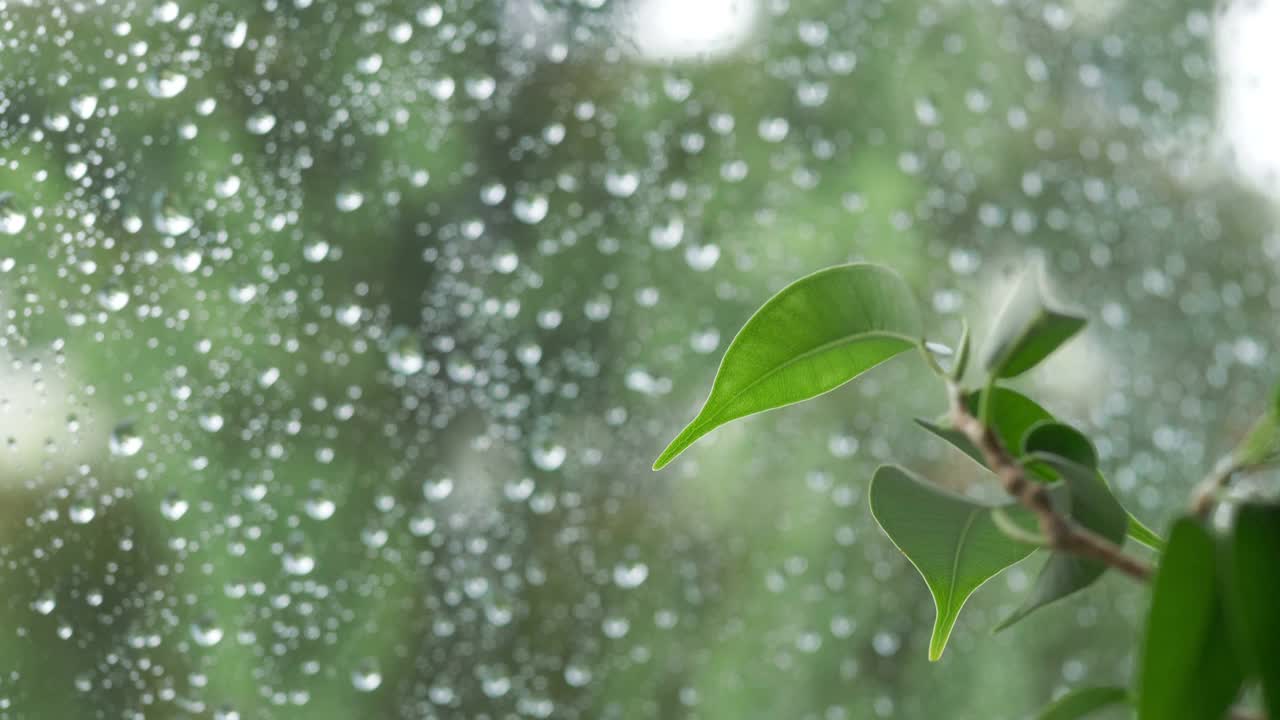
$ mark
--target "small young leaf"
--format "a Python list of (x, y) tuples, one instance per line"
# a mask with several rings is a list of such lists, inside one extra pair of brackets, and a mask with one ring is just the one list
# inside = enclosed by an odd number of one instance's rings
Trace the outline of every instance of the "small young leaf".
[(710, 394), (701, 411), (657, 458), (653, 469), (660, 469), (701, 437), (720, 425), (741, 417), (809, 399), (829, 391), (890, 358), (916, 346), (921, 324), (915, 298), (900, 276), (885, 268), (863, 262), (824, 269), (798, 280), (774, 295), (750, 318), (726, 350)]
[[(1016, 453), (1022, 446), (1022, 438), (1030, 428), (1041, 422), (1053, 420), (1050, 413), (1026, 396), (1012, 389), (999, 387), (994, 390), (991, 402), (991, 422), (996, 434), (1008, 450)], [(985, 464), (980, 452), (962, 433), (949, 427), (949, 419), (944, 417), (935, 422), (916, 418), (917, 424), (964, 452), (980, 464)], [(970, 412), (977, 413), (981, 392), (972, 392), (966, 396), (965, 402)]]
[(1057, 456), (1087, 468), (1096, 469), (1100, 466), (1097, 452), (1092, 443), (1083, 433), (1068, 425), (1053, 421), (1041, 421), (1030, 428), (1022, 438), (1021, 453), (1026, 454), (1041, 452)]
[[(1034, 451), (1022, 461), (1039, 474), (1059, 477), (1066, 487), (1070, 516), (1080, 525), (1118, 544), (1124, 541), (1129, 517), (1096, 470), (1055, 455)], [(1061, 552), (1053, 552), (1043, 567), (1033, 590), (1022, 606), (996, 627), (997, 631), (1008, 627), (1039, 608), (1070, 595), (1093, 584), (1109, 567), (1101, 561)], [(1032, 434), (1028, 440), (1036, 440)]]
[(1280, 459), (1280, 389), (1277, 389), (1272, 401), (1262, 416), (1258, 418), (1245, 437), (1233, 451), (1231, 457), (1232, 466), (1241, 469), (1255, 467), (1272, 463)]
[(1128, 537), (1154, 551), (1163, 553), (1166, 544), (1162, 537), (1132, 514), (1128, 512)]
[(1221, 718), (1232, 703), (1242, 683), (1243, 675), (1231, 642), (1219, 589), (1215, 541), (1206, 529), (1194, 519), (1184, 517), (1175, 523), (1170, 533), (1167, 549), (1156, 575), (1139, 670), (1138, 720), (1202, 720)]
[(1280, 505), (1248, 504), (1240, 508), (1235, 519), (1227, 555), (1230, 572), (1228, 595), (1228, 611), (1235, 633), (1234, 637), (1246, 668), (1260, 679), (1269, 717), (1280, 718), (1280, 616), (1276, 604), (1280, 594)]
[(989, 373), (996, 377), (1007, 378), (1019, 375), (1035, 366), (1085, 326), (1085, 318), (1072, 312), (1062, 309), (1046, 297), (1041, 266), (1037, 264), (1027, 269), (1019, 279), (996, 319), (987, 347), (984, 364)]
[[(993, 508), (945, 491), (895, 466), (881, 466), (874, 475), (869, 492), (872, 514), (882, 529), (919, 572), (929, 588), (935, 603), (936, 617), (929, 649), (930, 661), (940, 658), (963, 604), (977, 588), (1004, 569), (1031, 553), (1035, 547), (1015, 542), (1005, 536), (992, 519)], [(1011, 505), (1000, 506), (1014, 519), (1032, 526), (1034, 522), (1026, 511)]]
[(1103, 708), (1129, 702), (1129, 693), (1124, 687), (1087, 687), (1070, 691), (1043, 709), (1036, 720), (1077, 720)]

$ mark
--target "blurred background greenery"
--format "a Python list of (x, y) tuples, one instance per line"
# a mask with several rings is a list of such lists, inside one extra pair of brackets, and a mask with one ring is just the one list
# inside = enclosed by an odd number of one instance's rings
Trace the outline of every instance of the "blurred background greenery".
[(933, 337), (954, 338), (962, 316), (988, 316), (1015, 269), (1043, 255), (1065, 297), (1088, 309), (1089, 331), (1023, 385), (1050, 409), (1094, 431), (1110, 479), (1141, 519), (1160, 528), (1210, 461), (1239, 435), (1274, 372), (1279, 246), (1266, 179), (1241, 179), (1222, 120), (1232, 11), (1186, 1), (610, 0), (359, 0), (0, 0), (0, 309), (3, 313), (0, 504), (0, 718), (1022, 718), (1065, 687), (1127, 679), (1142, 597), (1115, 577), (995, 637), (988, 631), (1018, 600), (1041, 560), (1029, 559), (975, 595), (941, 663), (925, 661), (933, 608), (923, 583), (876, 528), (865, 508), (865, 484), (876, 465), (894, 458), (954, 489), (994, 498), (976, 466), (913, 428), (909, 418), (942, 410), (942, 394), (914, 357), (822, 399), (727, 426), (659, 475), (648, 464), (700, 404), (724, 348), (751, 311), (790, 279), (828, 264), (866, 258), (899, 268), (934, 311)]

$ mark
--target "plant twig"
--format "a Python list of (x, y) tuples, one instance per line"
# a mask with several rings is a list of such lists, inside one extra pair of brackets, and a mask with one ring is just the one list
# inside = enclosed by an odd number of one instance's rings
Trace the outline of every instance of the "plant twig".
[(1197, 485), (1192, 494), (1191, 513), (1201, 518), (1207, 518), (1215, 506), (1218, 495), (1228, 486), (1236, 473), (1241, 469), (1232, 454), (1219, 460), (1212, 472), (1208, 475)]
[(1231, 709), (1229, 716), (1230, 720), (1267, 720), (1265, 715), (1259, 713), (1245, 708), (1236, 707)]
[(1054, 508), (1046, 485), (1030, 479), (1022, 465), (1012, 456), (992, 429), (969, 411), (959, 388), (953, 384), (950, 388), (952, 422), (981, 452), (989, 468), (997, 475), (1007, 492), (1022, 505), (1036, 515), (1047, 546), (1052, 549), (1099, 560), (1140, 582), (1150, 582), (1152, 568), (1142, 561), (1124, 553), (1118, 545), (1080, 525)]

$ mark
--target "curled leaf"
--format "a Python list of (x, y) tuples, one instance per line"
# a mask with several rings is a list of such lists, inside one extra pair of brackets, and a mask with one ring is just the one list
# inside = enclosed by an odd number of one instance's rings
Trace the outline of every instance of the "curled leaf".
[(1017, 282), (996, 319), (987, 347), (984, 364), (989, 373), (995, 377), (1008, 378), (1017, 376), (1036, 366), (1062, 344), (1082, 329), (1086, 321), (1082, 315), (1065, 309), (1046, 296), (1042, 267), (1037, 263), (1026, 270)]

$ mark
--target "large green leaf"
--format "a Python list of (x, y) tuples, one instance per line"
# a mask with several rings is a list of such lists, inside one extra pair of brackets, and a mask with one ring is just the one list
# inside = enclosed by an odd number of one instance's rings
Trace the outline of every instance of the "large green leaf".
[[(883, 466), (876, 471), (869, 491), (871, 512), (882, 529), (919, 572), (929, 588), (936, 606), (936, 617), (929, 649), (930, 660), (939, 660), (965, 601), (978, 587), (1010, 565), (1026, 557), (1034, 547), (1011, 540), (997, 526), (992, 518), (993, 508), (943, 490), (895, 466)], [(999, 506), (1016, 521), (1034, 527), (1034, 522), (1027, 512), (1013, 505)]]
[(1237, 645), (1247, 669), (1260, 679), (1269, 716), (1280, 719), (1280, 611), (1276, 608), (1280, 597), (1280, 505), (1249, 504), (1241, 507), (1237, 513), (1229, 545), (1228, 560), (1230, 571), (1228, 606)]
[[(1022, 438), (1029, 429), (1039, 423), (1052, 420), (1052, 415), (1038, 404), (1021, 393), (1008, 388), (996, 387), (992, 396), (990, 406), (991, 422), (997, 436), (1010, 452), (1017, 452), (1022, 446)], [(949, 426), (949, 419), (944, 417), (934, 421), (916, 419), (917, 424), (956, 447), (980, 464), (986, 465), (980, 452), (962, 432)], [(971, 392), (965, 396), (966, 405), (971, 413), (977, 413), (981, 397), (981, 392)]]
[(1036, 720), (1077, 720), (1103, 708), (1127, 702), (1129, 698), (1127, 689), (1119, 687), (1088, 687), (1074, 690), (1064, 695), (1043, 709)]
[[(1128, 516), (1096, 470), (1056, 455), (1042, 452), (1030, 445), (1032, 452), (1022, 461), (1040, 475), (1060, 478), (1065, 486), (1069, 515), (1080, 525), (1118, 544), (1123, 542), (1128, 525)], [(1001, 630), (1024, 618), (1033, 611), (1072, 594), (1094, 583), (1109, 568), (1104, 562), (1064, 552), (1053, 552), (1043, 567), (1033, 589), (1022, 606), (995, 629)], [(1037, 434), (1028, 435), (1029, 442), (1037, 441)]]
[(1006, 301), (995, 322), (987, 347), (984, 364), (988, 372), (996, 377), (1007, 378), (1019, 375), (1035, 366), (1086, 325), (1084, 317), (1061, 308), (1046, 296), (1040, 267), (1036, 265), (1024, 272)]
[(860, 263), (827, 268), (796, 281), (768, 300), (747, 322), (726, 350), (709, 396), (701, 410), (658, 457), (653, 469), (660, 469), (698, 439), (715, 428), (737, 418), (809, 399), (832, 390), (893, 356), (916, 347), (921, 331), (918, 306), (909, 288), (897, 273), (876, 265)]
[(1138, 720), (1218, 720), (1232, 703), (1242, 683), (1242, 671), (1232, 647), (1219, 588), (1215, 542), (1207, 530), (1196, 520), (1184, 517), (1175, 523), (1170, 533), (1166, 551), (1156, 575), (1139, 670)]

